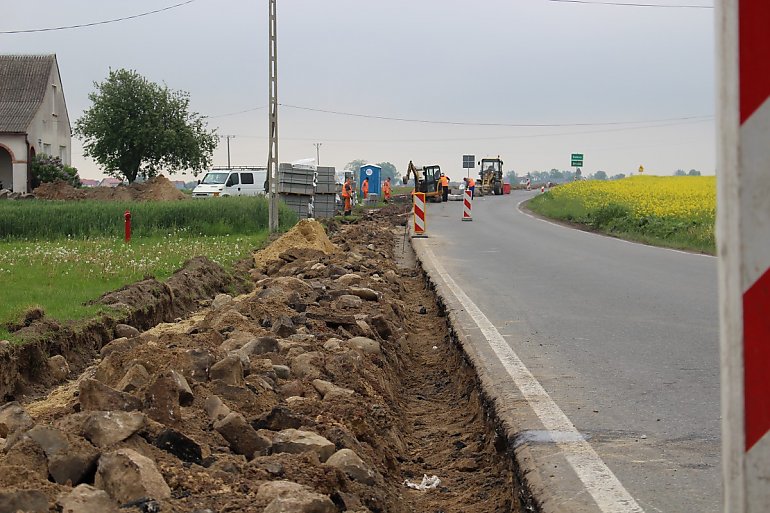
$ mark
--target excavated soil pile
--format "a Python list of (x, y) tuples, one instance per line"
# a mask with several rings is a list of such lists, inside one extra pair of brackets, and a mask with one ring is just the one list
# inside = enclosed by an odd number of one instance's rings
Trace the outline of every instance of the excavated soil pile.
[(188, 199), (186, 195), (180, 191), (164, 175), (159, 175), (145, 182), (128, 185), (120, 185), (116, 187), (100, 187), (77, 189), (66, 183), (61, 181), (43, 184), (33, 191), (36, 198), (51, 200), (92, 200), (115, 201), (166, 201)]
[[(106, 512), (120, 511), (306, 513), (369, 512), (505, 512), (515, 510), (515, 488), (507, 454), (496, 451), (499, 442), (486, 420), (471, 370), (454, 346), (436, 301), (415, 266), (399, 266), (393, 224), (399, 217), (379, 217), (339, 228), (332, 238), (338, 252), (291, 244), (257, 271), (255, 292), (240, 297), (218, 294), (209, 307), (183, 321), (157, 326), (142, 333), (126, 325), (101, 351), (101, 359), (79, 376), (68, 375), (59, 356), (48, 363), (66, 381), (44, 399), (25, 404), (13, 402), (0, 407), (0, 434), (5, 448), (0, 457), (0, 510)], [(424, 474), (438, 476), (441, 484), (424, 491), (409, 489), (404, 482), (421, 483)], [(296, 228), (306, 242), (313, 232), (329, 248), (313, 222)]]
[(151, 278), (124, 287), (104, 295), (94, 302), (113, 307), (113, 314), (98, 317), (84, 323), (63, 323), (44, 317), (42, 310), (29, 311), (22, 325), (5, 325), (21, 343), (0, 348), (0, 399), (9, 400), (39, 393), (57, 382), (46, 363), (49, 355), (63, 355), (72, 371), (81, 371), (94, 360), (102, 346), (113, 339), (116, 324), (125, 323), (144, 329), (181, 317), (197, 310), (219, 292), (252, 290), (254, 283), (246, 283), (250, 270), (228, 272), (218, 264), (205, 257), (196, 257), (189, 260), (176, 272), (164, 282)]
[(255, 265), (256, 269), (263, 269), (270, 261), (281, 260), (280, 256), (285, 253), (288, 259), (294, 259), (289, 255), (303, 250), (325, 255), (336, 253), (340, 251), (329, 239), (323, 226), (317, 221), (304, 219), (300, 221), (291, 229), (264, 249), (254, 254)]

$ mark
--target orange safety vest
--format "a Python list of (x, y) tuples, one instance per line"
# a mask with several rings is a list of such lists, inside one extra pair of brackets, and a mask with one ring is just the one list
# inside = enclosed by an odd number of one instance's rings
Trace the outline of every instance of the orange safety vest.
[(349, 182), (347, 180), (343, 186), (342, 195), (342, 197), (347, 198), (351, 197), (351, 186)]
[(391, 186), (390, 182), (386, 180), (383, 184), (383, 192), (385, 197), (389, 197), (391, 192)]
[(440, 179), (440, 183), (442, 187), (448, 187), (449, 183), (449, 181), (448, 177), (444, 176), (443, 175)]
[(475, 187), (475, 180), (473, 178), (469, 178), (468, 185), (469, 189), (471, 187)]
[(369, 186), (368, 181), (365, 180), (362, 184), (362, 192), (365, 199), (368, 195), (369, 190)]

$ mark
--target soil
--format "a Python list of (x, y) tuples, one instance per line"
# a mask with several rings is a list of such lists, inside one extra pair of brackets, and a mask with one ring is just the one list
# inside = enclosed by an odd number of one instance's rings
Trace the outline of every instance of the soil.
[(77, 189), (62, 181), (51, 183), (44, 183), (33, 191), (34, 196), (39, 199), (54, 200), (90, 200), (113, 201), (167, 201), (189, 199), (186, 195), (180, 191), (164, 175), (159, 175), (142, 183), (136, 183), (129, 185), (119, 185), (115, 187), (98, 187)]
[[(328, 224), (329, 238), (319, 223), (307, 220), (255, 256), (254, 291), (235, 297), (220, 295), (192, 316), (153, 327), (136, 336), (109, 344), (84, 372), (71, 371), (69, 379), (39, 399), (21, 402), (36, 424), (53, 426), (88, 444), (76, 427), (83, 379), (90, 378), (115, 389), (132, 366), (142, 364), (150, 381), (128, 392), (140, 401), (147, 418), (146, 426), (124, 441), (98, 449), (104, 453), (128, 447), (153, 460), (172, 492), (170, 499), (157, 499), (161, 512), (188, 512), (196, 510), (262, 512), (269, 502), (257, 491), (268, 481), (289, 480), (332, 500), (334, 511), (412, 513), (519, 512), (510, 456), (491, 423), (477, 388), (475, 374), (452, 339), (446, 319), (403, 238), (404, 207), (393, 205), (348, 225)], [(39, 489), (53, 506), (58, 495), (69, 492), (71, 483), (57, 484), (46, 478), (46, 457), (30, 438), (9, 435), (4, 454), (0, 454), (0, 484), (6, 493)], [(361, 459), (373, 479), (368, 483), (322, 461), (315, 452), (283, 453), (274, 442), (287, 427), (310, 431), (334, 443), (335, 450), (352, 449)], [(273, 441), (273, 449), (242, 456), (215, 428), (203, 405), (211, 396), (217, 396), (234, 412), (240, 413), (259, 434)], [(196, 367), (196, 357), (223, 362), (242, 341), (274, 336), (278, 346), (261, 354), (246, 356), (248, 371), (233, 383), (213, 378), (210, 363)], [(104, 296), (107, 303), (131, 305), (148, 298), (181, 297), (193, 282), (162, 285), (144, 283)], [(177, 404), (175, 396), (158, 409), (158, 386), (171, 369), (188, 379), (193, 396), (191, 403)], [(161, 432), (170, 430), (185, 435), (200, 449), (201, 457), (192, 463), (157, 447)], [(442, 480), (436, 489), (420, 491), (405, 487), (405, 479), (419, 484), (424, 474)], [(317, 377), (345, 390), (320, 394)], [(353, 337), (365, 337), (379, 349), (356, 349)], [(286, 365), (291, 371), (279, 378), (277, 366)], [(195, 291), (195, 295), (213, 294), (217, 287)]]

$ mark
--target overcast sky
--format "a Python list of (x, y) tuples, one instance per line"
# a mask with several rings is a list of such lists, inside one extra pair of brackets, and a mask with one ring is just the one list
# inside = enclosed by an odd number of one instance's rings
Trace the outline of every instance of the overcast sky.
[[(585, 153), (585, 172), (629, 173), (643, 164), (647, 173), (670, 175), (678, 168), (715, 173), (714, 9), (646, 8), (530, 0), (278, 0), (279, 120), (281, 162), (316, 156), (314, 142), (321, 142), (320, 163), (340, 168), (353, 159), (391, 162), (403, 173), (410, 159), (419, 164), (439, 163), (451, 178), (462, 176), (462, 154), (501, 155), (506, 169), (518, 172), (569, 168), (571, 152)], [(267, 108), (223, 116), (268, 104), (268, 0), (196, 0), (189, 4), (150, 16), (88, 28), (24, 34), (0, 34), (1, 53), (57, 53), (71, 122), (87, 110), (94, 81), (104, 81), (109, 69), (132, 68), (151, 80), (190, 92), (193, 109), (206, 116), (219, 133), (236, 135), (230, 144), (232, 165), (265, 165), (267, 152)], [(27, 0), (3, 11), (0, 31), (80, 24), (128, 16), (173, 5), (183, 0), (96, 1), (92, 0)], [(298, 107), (377, 116), (466, 123), (461, 125), (378, 120), (302, 110)], [(79, 144), (73, 140), (73, 163), (85, 179), (103, 176), (96, 164), (83, 158)], [(224, 140), (214, 154), (215, 166), (228, 163)], [(712, 5), (708, 0), (649, 0), (654, 2)], [(558, 126), (478, 126), (472, 123)]]

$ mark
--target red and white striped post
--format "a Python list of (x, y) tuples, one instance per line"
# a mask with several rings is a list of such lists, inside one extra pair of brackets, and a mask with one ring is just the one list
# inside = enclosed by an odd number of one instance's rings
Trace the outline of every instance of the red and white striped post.
[(427, 237), (426, 233), (426, 212), (425, 193), (419, 192), (415, 192), (413, 195), (413, 237)]
[(472, 191), (466, 188), (464, 192), (463, 207), (463, 214), (462, 221), (472, 221), (471, 211), (472, 205)]
[(722, 419), (724, 500), (726, 513), (757, 513), (770, 511), (770, 353), (770, 30), (770, 3), (766, 0), (724, 0), (716, 3), (717, 8), (719, 119), (718, 209), (717, 234), (719, 257), (720, 324), (722, 388)]

